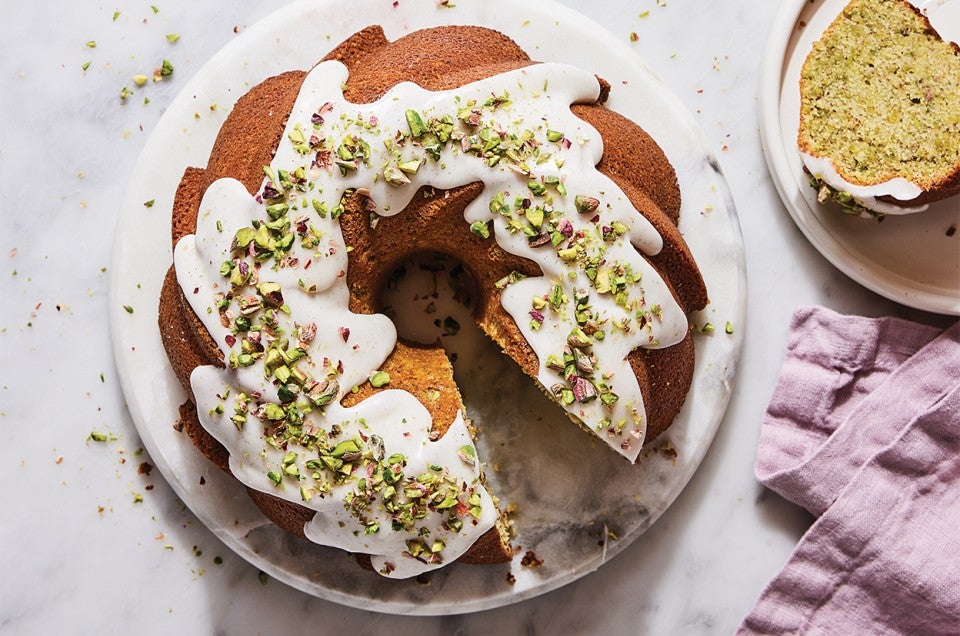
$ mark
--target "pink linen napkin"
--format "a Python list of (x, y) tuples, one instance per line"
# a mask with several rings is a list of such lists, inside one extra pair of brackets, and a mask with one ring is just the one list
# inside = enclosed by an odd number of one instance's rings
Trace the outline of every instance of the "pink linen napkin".
[(816, 633), (846, 634), (960, 634), (960, 322), (944, 331), (892, 318), (874, 319), (844, 316), (823, 308), (808, 307), (795, 312), (785, 362), (761, 430), (756, 469), (758, 478), (767, 486), (818, 516), (782, 570), (769, 584), (738, 630), (742, 634)]

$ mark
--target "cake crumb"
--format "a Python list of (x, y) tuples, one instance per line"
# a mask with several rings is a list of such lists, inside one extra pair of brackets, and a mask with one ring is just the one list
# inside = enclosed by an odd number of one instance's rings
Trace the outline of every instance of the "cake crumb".
[(524, 555), (521, 560), (521, 565), (525, 567), (540, 567), (543, 563), (543, 559), (538, 559), (533, 551), (527, 551)]

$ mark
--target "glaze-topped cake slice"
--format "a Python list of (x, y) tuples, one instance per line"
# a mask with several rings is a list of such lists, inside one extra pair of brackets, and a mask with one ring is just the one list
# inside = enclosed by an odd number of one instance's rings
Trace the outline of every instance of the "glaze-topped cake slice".
[(804, 64), (800, 82), (801, 110), (797, 145), (822, 202), (833, 198), (849, 213), (870, 216), (916, 212), (926, 208), (926, 204), (956, 194), (960, 188), (960, 49), (955, 43), (943, 41), (920, 10), (905, 0), (852, 0), (814, 45)]

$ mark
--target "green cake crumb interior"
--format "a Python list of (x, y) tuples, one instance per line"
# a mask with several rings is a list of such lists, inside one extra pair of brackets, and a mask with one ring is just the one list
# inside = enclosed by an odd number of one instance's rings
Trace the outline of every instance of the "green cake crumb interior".
[(940, 39), (923, 16), (904, 0), (852, 0), (814, 46), (801, 71), (801, 122), (798, 145), (806, 153), (831, 159), (839, 174), (852, 184), (871, 185), (902, 176), (926, 190), (943, 183), (960, 168), (960, 49)]

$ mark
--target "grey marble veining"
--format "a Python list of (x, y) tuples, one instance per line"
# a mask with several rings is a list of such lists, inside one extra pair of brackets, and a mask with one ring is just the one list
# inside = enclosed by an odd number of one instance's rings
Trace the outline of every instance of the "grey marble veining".
[[(757, 129), (756, 90), (766, 35), (780, 3), (694, 0), (636, 3), (566, 1), (626, 41), (637, 32), (633, 48), (692, 112), (721, 166), (737, 206), (746, 247), (748, 306), (736, 384), (728, 411), (700, 467), (672, 506), (635, 542), (594, 572), (564, 587), (518, 604), (461, 616), (405, 617), (376, 614), (317, 599), (269, 578), (262, 583), (255, 568), (226, 548), (180, 501), (156, 468), (142, 475), (137, 467), (150, 462), (128, 414), (113, 361), (106, 318), (121, 308), (108, 305), (107, 290), (113, 235), (123, 194), (134, 164), (161, 114), (194, 73), (222, 47), (277, 6), (246, 1), (214, 4), (164, 0), (155, 14), (148, 4), (113, 6), (80, 0), (58, 4), (24, 3), (8, 6), (0, 31), (5, 50), (0, 59), (0, 263), (0, 478), (3, 516), (0, 525), (0, 630), (20, 634), (112, 632), (120, 628), (146, 633), (286, 633), (308, 626), (321, 633), (389, 634), (580, 633), (730, 633), (783, 562), (810, 520), (804, 514), (758, 488), (751, 472), (759, 424), (779, 368), (790, 312), (801, 303), (823, 303), (838, 310), (869, 315), (894, 314), (940, 325), (944, 319), (904, 308), (861, 288), (831, 267), (796, 229), (779, 200), (764, 164)], [(167, 81), (149, 84), (122, 106), (117, 95), (135, 73), (149, 74), (166, 57), (177, 69)], [(134, 312), (147, 311), (148, 298), (130, 294)], [(91, 430), (109, 435), (108, 442), (88, 441)], [(224, 116), (198, 103), (200, 117)], [(166, 42), (168, 32), (182, 35), (176, 45)]]

